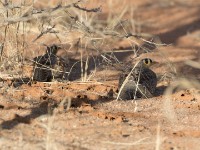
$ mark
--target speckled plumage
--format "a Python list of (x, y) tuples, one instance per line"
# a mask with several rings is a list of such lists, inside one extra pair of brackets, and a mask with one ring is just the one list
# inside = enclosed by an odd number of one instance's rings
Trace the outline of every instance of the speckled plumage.
[(144, 59), (140, 61), (134, 69), (130, 68), (132, 67), (127, 67), (125, 71), (120, 74), (119, 81), (119, 86), (118, 84), (119, 90), (119, 99), (126, 100), (142, 98), (149, 98), (153, 96), (155, 92), (157, 83), (157, 79), (156, 75), (153, 71), (143, 64), (144, 63)]
[(35, 68), (34, 71), (33, 79), (34, 81), (45, 82), (50, 82), (52, 79), (53, 78), (52, 71), (46, 68), (44, 68), (38, 67), (40, 68)]

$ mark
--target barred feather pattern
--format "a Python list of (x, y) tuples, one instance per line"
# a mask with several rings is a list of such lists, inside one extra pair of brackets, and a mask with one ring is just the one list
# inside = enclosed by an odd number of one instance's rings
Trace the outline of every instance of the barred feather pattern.
[[(132, 68), (128, 68), (125, 72), (121, 73), (119, 79), (119, 83), (118, 88), (120, 89), (119, 98), (125, 100), (135, 99), (142, 98), (149, 98), (153, 96), (155, 92), (157, 84), (157, 77), (156, 75), (151, 69), (143, 67), (142, 65), (138, 65), (133, 71)], [(125, 80), (127, 81), (125, 84)], [(128, 78), (127, 80), (125, 79)], [(131, 71), (132, 69), (132, 73)], [(129, 74), (130, 72), (130, 76)]]
[(53, 76), (52, 75), (52, 71), (46, 68), (35, 68), (34, 71), (33, 80), (41, 82), (50, 82), (51, 81)]

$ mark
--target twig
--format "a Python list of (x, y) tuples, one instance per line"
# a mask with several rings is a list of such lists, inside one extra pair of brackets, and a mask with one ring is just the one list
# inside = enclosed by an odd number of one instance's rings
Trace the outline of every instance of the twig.
[(75, 3), (73, 6), (78, 9), (81, 10), (88, 12), (101, 12), (101, 6), (96, 8), (88, 9), (86, 7), (84, 8), (79, 6)]
[[(51, 18), (54, 16), (50, 13), (52, 13), (58, 10), (66, 9), (72, 7), (80, 2), (80, 0), (76, 2), (65, 6), (63, 6), (60, 4), (59, 3), (56, 7), (45, 9), (36, 9), (34, 8), (29, 11), (25, 13), (21, 16), (16, 18), (17, 17), (12, 17), (12, 18), (10, 17), (0, 21), (0, 24), (3, 25), (13, 24), (19, 22), (25, 22), (38, 18), (46, 17)], [(7, 4), (2, 4), (5, 6), (6, 10), (9, 8), (8, 4), (6, 3)]]
[(37, 38), (32, 41), (33, 42), (34, 42), (40, 38), (45, 34), (50, 33), (55, 33), (55, 31), (52, 32), (53, 28), (54, 30), (55, 25), (51, 26), (53, 27), (48, 28), (44, 31), (43, 31), (36, 37)]

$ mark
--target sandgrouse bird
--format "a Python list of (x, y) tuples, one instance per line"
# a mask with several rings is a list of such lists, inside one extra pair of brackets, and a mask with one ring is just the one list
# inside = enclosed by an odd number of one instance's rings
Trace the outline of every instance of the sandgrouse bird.
[(58, 57), (56, 55), (58, 51), (61, 47), (58, 46), (54, 44), (50, 46), (47, 46), (46, 54), (42, 55), (43, 56), (38, 56), (33, 59), (34, 60), (34, 64), (35, 68), (34, 69), (33, 80), (43, 82), (50, 82), (53, 78), (53, 74), (52, 70), (57, 63), (58, 61)]
[(149, 68), (151, 65), (155, 63), (151, 59), (147, 58), (143, 59), (137, 64), (135, 68), (129, 67), (122, 73), (120, 74), (119, 81), (119, 86), (118, 84), (119, 92), (119, 99), (126, 100), (136, 99), (141, 98), (148, 98), (152, 97), (155, 93), (157, 82), (157, 77), (155, 73)]

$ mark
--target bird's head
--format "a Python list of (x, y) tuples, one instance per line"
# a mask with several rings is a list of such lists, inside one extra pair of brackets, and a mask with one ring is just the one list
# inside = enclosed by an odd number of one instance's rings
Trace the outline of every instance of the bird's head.
[(140, 61), (140, 66), (141, 64), (144, 68), (148, 68), (157, 63), (158, 62), (156, 62), (149, 58), (145, 58)]
[(55, 44), (54, 44), (50, 46), (47, 46), (47, 53), (56, 55), (59, 49), (61, 49), (61, 47)]

